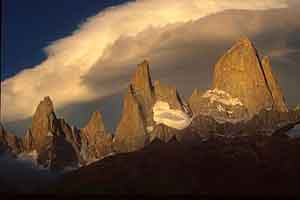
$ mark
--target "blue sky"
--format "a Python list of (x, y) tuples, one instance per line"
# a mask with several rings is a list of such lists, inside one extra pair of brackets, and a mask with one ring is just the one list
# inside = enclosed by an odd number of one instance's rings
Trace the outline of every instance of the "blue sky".
[(3, 10), (2, 15), (3, 37), (1, 46), (3, 59), (2, 60), (2, 71), (1, 80), (3, 80), (14, 75), (24, 68), (32, 67), (38, 64), (47, 57), (46, 56), (43, 51), (44, 47), (48, 46), (51, 42), (66, 36), (76, 30), (79, 24), (84, 21), (87, 17), (95, 15), (100, 11), (108, 7), (128, 1), (129, 0), (46, 0), (2, 0)]

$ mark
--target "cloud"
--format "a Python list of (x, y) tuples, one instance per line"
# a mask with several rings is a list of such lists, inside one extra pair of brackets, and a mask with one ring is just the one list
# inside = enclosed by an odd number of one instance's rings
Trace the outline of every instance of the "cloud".
[[(231, 9), (263, 10), (267, 9), (287, 7), (287, 1), (281, 0), (253, 0), (249, 1), (231, 0), (188, 0), (184, 1), (170, 0), (142, 0), (133, 2), (110, 8), (90, 18), (84, 23), (70, 36), (54, 42), (44, 50), (49, 54), (47, 59), (39, 65), (21, 72), (15, 76), (2, 82), (2, 102), (3, 120), (8, 122), (25, 119), (33, 114), (35, 108), (41, 99), (45, 96), (51, 96), (54, 101), (56, 107), (59, 109), (71, 104), (81, 103), (111, 95), (122, 88), (115, 84), (99, 85), (97, 90), (90, 86), (84, 79), (92, 68), (97, 66), (97, 70), (103, 72), (97, 75), (99, 80), (109, 80), (111, 76), (115, 77), (120, 76), (127, 71), (129, 64), (134, 66), (140, 60), (135, 60), (121, 68), (116, 68), (112, 65), (94, 65), (110, 57), (107, 50), (116, 44), (115, 43), (123, 38), (134, 37), (146, 30), (153, 28), (153, 30), (162, 29), (170, 24), (183, 23), (188, 23), (203, 17), (226, 10)], [(136, 52), (143, 52), (147, 53), (148, 49), (143, 49), (143, 44), (129, 47), (130, 51), (126, 51), (126, 47), (122, 47), (124, 52), (128, 58), (135, 57)], [(148, 45), (151, 51), (151, 44)]]
[(160, 28), (151, 27), (141, 32), (135, 36), (126, 36), (120, 38), (112, 45), (105, 49), (104, 55), (91, 69), (87, 75), (83, 77), (83, 82), (96, 92), (101, 85), (107, 88), (120, 87), (127, 87), (130, 78), (136, 66), (136, 62), (146, 59), (150, 60), (151, 68), (154, 79), (159, 79), (166, 83), (175, 84), (185, 96), (189, 96), (194, 88), (199, 88), (204, 90), (210, 87), (213, 70), (214, 65), (222, 54), (239, 38), (243, 36), (248, 36), (253, 40), (261, 55), (266, 55), (270, 56), (273, 65), (273, 69), (283, 88), (289, 104), (293, 105), (300, 100), (300, 95), (297, 94), (297, 84), (300, 80), (296, 75), (300, 73), (300, 69), (296, 65), (299, 59), (300, 42), (297, 40), (300, 29), (300, 25), (299, 21), (294, 21), (295, 18), (300, 17), (296, 8), (290, 9), (277, 9), (266, 11), (251, 11), (231, 10), (208, 16), (191, 22), (171, 24)]

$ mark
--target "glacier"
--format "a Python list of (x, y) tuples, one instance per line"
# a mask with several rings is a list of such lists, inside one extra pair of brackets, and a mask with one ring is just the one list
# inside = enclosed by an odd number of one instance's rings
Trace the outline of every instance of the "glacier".
[(189, 126), (192, 120), (192, 118), (186, 113), (181, 110), (175, 109), (171, 109), (169, 104), (167, 102), (161, 101), (157, 101), (154, 106), (153, 109), (153, 118), (157, 125), (158, 124), (163, 124), (167, 126), (175, 129), (180, 130), (184, 129)]

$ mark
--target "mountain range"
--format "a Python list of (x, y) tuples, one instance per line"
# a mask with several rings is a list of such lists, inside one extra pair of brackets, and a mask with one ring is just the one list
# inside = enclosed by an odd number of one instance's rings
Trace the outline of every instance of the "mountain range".
[[(6, 130), (1, 122), (0, 130), (0, 153), (10, 154), (16, 158), (27, 157), (35, 161), (38, 165), (53, 171), (63, 171), (67, 168), (85, 170), (99, 160), (113, 159), (126, 153), (144, 151), (143, 149), (152, 148), (157, 143), (165, 143), (166, 147), (159, 147), (159, 153), (170, 144), (195, 141), (210, 141), (219, 138), (235, 140), (242, 137), (273, 137), (288, 138), (287, 132), (300, 123), (300, 108), (288, 109), (285, 100), (284, 95), (279, 83), (273, 73), (270, 59), (266, 57), (261, 58), (253, 44), (248, 38), (242, 38), (235, 43), (219, 60), (214, 67), (213, 80), (210, 88), (204, 92), (196, 88), (191, 96), (187, 99), (180, 95), (175, 86), (165, 84), (157, 80), (153, 82), (151, 75), (149, 62), (145, 60), (138, 65), (124, 96), (122, 113), (114, 135), (106, 130), (101, 113), (95, 110), (85, 127), (78, 128), (69, 124), (63, 119), (56, 116), (54, 105), (50, 97), (46, 97), (38, 104), (32, 119), (31, 127), (26, 130), (24, 136), (20, 138)], [(248, 142), (243, 142), (244, 146)]]

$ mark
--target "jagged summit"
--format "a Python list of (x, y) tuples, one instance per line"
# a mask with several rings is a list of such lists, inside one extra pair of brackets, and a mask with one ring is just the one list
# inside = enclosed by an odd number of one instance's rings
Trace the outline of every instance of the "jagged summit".
[(64, 119), (59, 119), (57, 118), (54, 110), (54, 106), (50, 97), (45, 97), (39, 104), (33, 116), (31, 128), (26, 131), (26, 133), (22, 139), (25, 154), (30, 154), (34, 153), (39, 164), (54, 170), (58, 170), (62, 169), (67, 166), (76, 165), (79, 159), (79, 152), (78, 139), (75, 133), (73, 133), (71, 127), (66, 123)]
[(212, 89), (216, 89), (224, 91), (228, 93), (235, 98), (239, 98), (246, 107), (251, 115), (257, 114), (260, 110), (268, 108), (272, 108), (274, 102), (270, 90), (266, 81), (265, 73), (261, 64), (259, 57), (255, 48), (252, 43), (249, 39), (244, 38), (237, 41), (231, 49), (227, 52), (221, 58), (215, 66), (214, 70), (213, 81)]
[(134, 74), (130, 84), (131, 92), (134, 96), (140, 107), (142, 116), (146, 121), (146, 124), (150, 126), (153, 125), (152, 114), (151, 108), (153, 105), (155, 100), (155, 96), (150, 73), (149, 64), (146, 60), (139, 64), (138, 64), (137, 68)]
[(237, 42), (236, 45), (240, 45), (248, 47), (254, 48), (254, 46), (252, 42), (248, 37), (244, 36), (245, 37), (241, 37)]
[(102, 116), (100, 112), (96, 111), (97, 112), (93, 112), (91, 117), (84, 129), (88, 132), (94, 132), (101, 131), (105, 132), (105, 127), (104, 125)]
[(36, 113), (41, 113), (48, 114), (52, 112), (54, 112), (54, 106), (52, 101), (50, 97), (48, 96), (46, 96), (39, 104), (36, 110)]
[(285, 132), (300, 123), (300, 110), (288, 111), (283, 94), (278, 82), (273, 73), (269, 57), (265, 57), (261, 60), (252, 42), (247, 38), (241, 38), (220, 59), (215, 66), (214, 70), (212, 87), (208, 90), (202, 91), (195, 89), (188, 102), (180, 95), (175, 86), (164, 84), (159, 81), (152, 83), (149, 62), (145, 60), (138, 65), (124, 97), (122, 114), (114, 137), (106, 129), (100, 112), (93, 112), (85, 127), (79, 130), (69, 124), (63, 119), (57, 119), (51, 97), (45, 97), (38, 105), (32, 119), (32, 126), (27, 131), (21, 141), (15, 136), (5, 131), (0, 121), (0, 151), (7, 149), (16, 153), (21, 152), (35, 155), (39, 164), (52, 169), (62, 169), (67, 166), (85, 165), (115, 153), (136, 151), (143, 148), (150, 143), (158, 139), (163, 142), (168, 142), (176, 140), (181, 141), (191, 141), (197, 138), (207, 139), (212, 136), (230, 137), (239, 135), (262, 134), (272, 135), (276, 131)]
[(149, 137), (152, 141), (153, 135), (159, 135), (159, 133), (151, 134), (157, 125), (162, 124), (177, 128), (181, 128), (186, 126), (190, 121), (190, 112), (189, 108), (183, 99), (182, 99), (177, 91), (176, 87), (163, 84), (156, 80), (153, 87), (148, 61), (145, 61), (138, 65), (131, 82), (123, 103), (123, 109), (121, 119), (118, 125), (114, 144), (116, 151), (126, 152), (139, 149), (149, 142)]
[(144, 90), (146, 91), (150, 89), (151, 91), (152, 87), (152, 83), (149, 66), (149, 62), (146, 60), (145, 60), (139, 64), (131, 81), (131, 83), (134, 89), (137, 90)]
[(147, 141), (146, 128), (145, 121), (138, 102), (134, 94), (133, 90), (132, 85), (130, 85), (127, 92), (123, 102), (123, 107), (121, 119), (117, 127), (115, 136), (114, 141), (114, 148), (116, 152), (128, 152), (137, 150), (141, 148), (145, 145)]
[(156, 80), (154, 84), (155, 90), (156, 101), (161, 101), (168, 102), (170, 106), (171, 109), (182, 109), (182, 104), (177, 91), (177, 88), (174, 86), (162, 84), (159, 80)]
[(54, 133), (56, 133), (57, 129), (56, 123), (55, 123), (57, 119), (55, 114), (54, 111), (54, 107), (50, 97), (45, 97), (39, 104), (33, 116), (32, 121), (31, 132), (33, 137), (35, 141), (35, 149), (39, 150), (42, 149), (46, 141), (47, 136), (49, 132)]
[(86, 126), (82, 129), (80, 134), (81, 136), (81, 149), (80, 154), (84, 161), (89, 163), (101, 158), (113, 152), (112, 145), (112, 135), (105, 130), (105, 128), (101, 113), (99, 112), (93, 112), (91, 117)]

